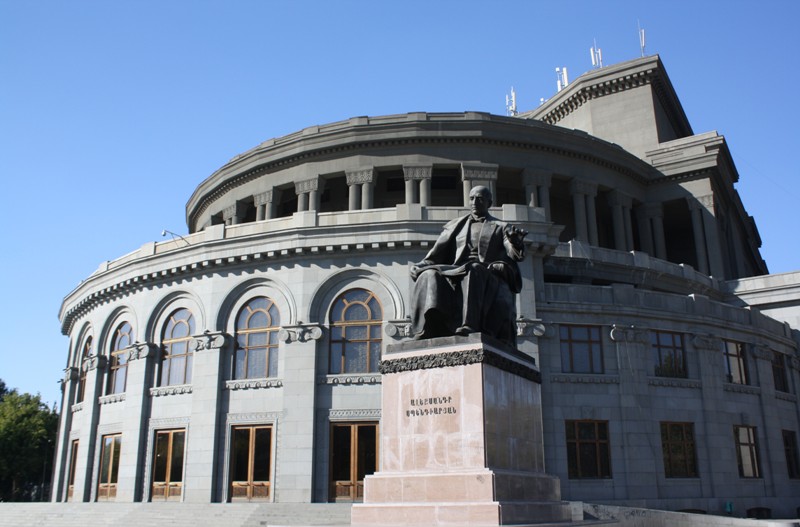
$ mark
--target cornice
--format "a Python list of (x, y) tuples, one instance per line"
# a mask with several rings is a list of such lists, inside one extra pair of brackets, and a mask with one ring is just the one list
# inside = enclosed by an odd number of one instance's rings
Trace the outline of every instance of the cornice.
[(225, 388), (232, 391), (241, 390), (258, 389), (275, 388), (279, 388), (283, 386), (283, 380), (276, 378), (265, 378), (263, 379), (251, 379), (231, 380), (225, 381)]
[(539, 371), (526, 365), (508, 358), (489, 349), (479, 347), (460, 351), (412, 356), (394, 359), (386, 359), (381, 361), (380, 368), (381, 373), (385, 375), (429, 369), (435, 369), (449, 367), (465, 366), (475, 364), (486, 364), (541, 384), (541, 376)]
[(329, 375), (319, 378), (317, 384), (338, 385), (351, 385), (374, 384), (381, 384), (381, 373), (362, 373), (360, 374), (343, 374)]

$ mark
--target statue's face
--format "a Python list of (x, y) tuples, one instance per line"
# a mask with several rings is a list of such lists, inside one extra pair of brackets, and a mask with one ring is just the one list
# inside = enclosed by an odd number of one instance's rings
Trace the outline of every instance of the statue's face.
[(470, 191), (469, 198), (470, 206), (472, 214), (478, 217), (482, 217), (486, 215), (492, 203), (491, 194), (487, 188), (478, 186), (474, 188)]

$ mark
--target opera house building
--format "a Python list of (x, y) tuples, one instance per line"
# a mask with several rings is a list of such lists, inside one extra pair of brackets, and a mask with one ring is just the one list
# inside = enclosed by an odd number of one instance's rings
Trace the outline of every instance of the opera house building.
[(248, 501), (303, 503), (362, 501), (365, 477), (381, 468), (381, 357), (411, 338), (409, 266), (425, 257), (446, 222), (466, 213), (470, 189), (479, 184), (492, 189), (492, 215), (526, 230), (521, 292), (516, 296), (516, 347), (534, 360), (540, 373), (545, 472), (560, 479), (562, 500), (739, 515), (753, 509), (769, 509), (773, 515), (793, 515), (800, 504), (800, 405), (800, 272), (771, 276), (759, 252), (760, 235), (734, 187), (739, 177), (724, 137), (715, 132), (694, 133), (658, 55), (588, 71), (533, 111), (505, 117), (481, 112), (425, 113), (353, 118), (270, 139), (230, 160), (191, 191), (186, 207), (187, 234), (144, 245), (103, 264), (65, 297), (59, 313), (62, 332), (69, 337), (52, 501), (179, 501), (201, 503)]

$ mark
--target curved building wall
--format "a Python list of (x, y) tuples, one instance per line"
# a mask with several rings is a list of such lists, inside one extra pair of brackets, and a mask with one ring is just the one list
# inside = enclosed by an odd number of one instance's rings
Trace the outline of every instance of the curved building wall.
[[(698, 171), (692, 159), (667, 174), (617, 146), (576, 131), (532, 121), (470, 112), (362, 118), (312, 128), (266, 143), (235, 158), (200, 185), (187, 203), (188, 236), (145, 246), (101, 267), (65, 298), (59, 318), (70, 341), (56, 468), (54, 500), (183, 501), (212, 502), (250, 499), (285, 502), (359, 501), (363, 475), (379, 466), (381, 380), (376, 360), (389, 344), (409, 338), (409, 264), (421, 260), (446, 221), (466, 213), (465, 196), (476, 183), (491, 186), (497, 199), (492, 214), (527, 229), (527, 259), (522, 263), (523, 289), (517, 299), (519, 349), (535, 358), (542, 372), (546, 468), (561, 479), (564, 498), (715, 512), (728, 500), (743, 509), (759, 505), (793, 512), (800, 482), (787, 466), (787, 442), (798, 434), (798, 349), (789, 327), (742, 306), (721, 281), (727, 277), (758, 273), (764, 262), (735, 248), (747, 244), (745, 231), (725, 229), (745, 222), (716, 165)], [(715, 221), (723, 208), (729, 216), (723, 227)], [(680, 458), (665, 456), (668, 447), (681, 451)], [(675, 145), (675, 156), (692, 157)], [(758, 460), (741, 462), (742, 452)]]

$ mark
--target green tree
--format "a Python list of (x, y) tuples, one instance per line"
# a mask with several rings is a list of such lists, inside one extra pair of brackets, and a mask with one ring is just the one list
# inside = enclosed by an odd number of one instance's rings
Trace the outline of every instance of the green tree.
[(27, 501), (43, 498), (42, 493), (51, 476), (53, 455), (57, 429), (58, 415), (41, 402), (40, 395), (20, 394), (14, 389), (7, 391), (0, 402), (0, 501)]

